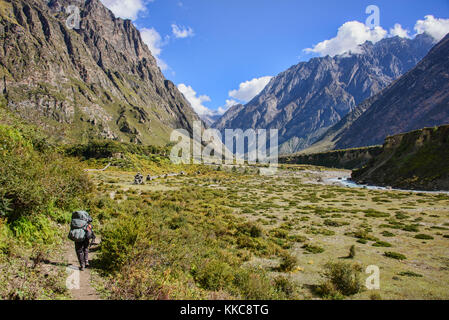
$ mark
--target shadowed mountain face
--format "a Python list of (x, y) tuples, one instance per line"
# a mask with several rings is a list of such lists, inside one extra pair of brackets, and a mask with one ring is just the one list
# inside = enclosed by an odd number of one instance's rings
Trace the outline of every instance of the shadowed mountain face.
[(406, 39), (397, 37), (385, 39), (375, 44), (368, 42), (361, 46), (362, 53), (358, 54), (329, 57), (315, 58), (307, 62), (302, 62), (273, 78), (263, 91), (245, 106), (238, 105), (232, 108), (215, 123), (214, 127), (220, 130), (237, 128), (246, 129), (279, 129), (279, 141), (281, 145), (281, 153), (289, 153), (298, 151), (311, 145), (332, 126), (336, 124), (359, 104), (366, 99), (378, 93), (389, 85), (396, 79), (415, 66), (428, 52), (433, 44), (433, 39), (426, 35), (420, 35), (413, 39)]
[[(0, 75), (2, 79), (0, 87), (9, 107), (21, 116), (50, 130), (59, 141), (84, 141), (95, 136), (129, 142), (152, 144), (164, 144), (168, 142), (170, 133), (174, 128), (184, 128), (191, 132), (191, 122), (200, 119), (173, 83), (165, 79), (147, 46), (143, 43), (140, 34), (131, 21), (116, 18), (99, 0), (76, 1), (70, 0), (35, 1), (31, 0), (0, 0), (0, 33), (3, 38), (0, 54)], [(65, 22), (69, 16), (65, 10), (70, 4), (80, 8), (80, 29), (70, 29)]]
[(340, 149), (382, 144), (386, 137), (392, 135), (419, 129), (425, 127), (431, 127), (449, 123), (449, 34), (441, 42), (436, 45), (418, 65), (378, 95), (366, 101), (339, 123), (328, 131), (316, 144), (316, 146), (326, 146), (320, 149)]

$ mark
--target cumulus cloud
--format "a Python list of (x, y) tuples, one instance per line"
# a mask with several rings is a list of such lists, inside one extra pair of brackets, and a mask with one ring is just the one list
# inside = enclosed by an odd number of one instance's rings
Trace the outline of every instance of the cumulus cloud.
[[(343, 24), (338, 30), (337, 35), (333, 38), (320, 42), (311, 48), (303, 49), (308, 53), (316, 53), (323, 57), (327, 55), (334, 56), (346, 53), (361, 53), (360, 45), (368, 41), (375, 43), (387, 37), (394, 36), (398, 36), (404, 38), (412, 38), (409, 30), (402, 27), (398, 22), (388, 31), (379, 26), (372, 29), (358, 21), (350, 21)], [(440, 41), (445, 35), (449, 33), (449, 19), (436, 18), (432, 15), (428, 15), (422, 20), (418, 20), (414, 28), (417, 34), (426, 33), (433, 37), (436, 41)]]
[(172, 29), (172, 32), (176, 39), (177, 38), (185, 38), (192, 37), (194, 36), (194, 32), (192, 28), (190, 27), (179, 26), (175, 24), (173, 24), (171, 25)]
[(432, 15), (428, 15), (422, 20), (418, 20), (414, 28), (418, 35), (419, 34), (426, 33), (430, 35), (437, 41), (439, 41), (443, 39), (445, 35), (449, 33), (449, 19), (436, 18)]
[(251, 100), (262, 91), (272, 78), (271, 76), (264, 76), (266, 77), (256, 78), (239, 84), (239, 89), (230, 91), (229, 96), (244, 102), (248, 102)]
[(411, 38), (409, 34), (409, 30), (402, 28), (402, 26), (400, 24), (396, 23), (393, 28), (390, 28), (390, 32), (389, 32), (391, 36), (398, 36), (402, 38)]
[(141, 28), (140, 31), (143, 42), (146, 44), (155, 58), (161, 70), (165, 70), (169, 68), (168, 67), (166, 63), (160, 58), (160, 55), (162, 51), (162, 47), (166, 44), (166, 41), (163, 41), (159, 33), (153, 28)]
[(361, 22), (355, 21), (350, 21), (345, 23), (338, 29), (337, 36), (331, 39), (320, 42), (312, 48), (305, 49), (306, 52), (311, 53), (317, 53), (323, 56), (329, 55), (334, 56), (348, 52), (357, 53), (361, 52), (359, 46), (367, 41), (375, 43), (381, 40), (387, 36), (388, 32), (379, 26), (371, 29)]
[(104, 5), (113, 12), (115, 16), (120, 18), (127, 19), (136, 20), (140, 12), (146, 11), (145, 2), (151, 2), (154, 0), (100, 0)]
[(210, 97), (206, 95), (202, 95), (198, 96), (195, 90), (190, 86), (186, 85), (182, 83), (178, 85), (178, 90), (182, 93), (189, 102), (196, 113), (201, 116), (208, 115), (214, 115), (214, 112), (205, 106), (204, 105), (205, 102), (209, 102), (211, 101)]

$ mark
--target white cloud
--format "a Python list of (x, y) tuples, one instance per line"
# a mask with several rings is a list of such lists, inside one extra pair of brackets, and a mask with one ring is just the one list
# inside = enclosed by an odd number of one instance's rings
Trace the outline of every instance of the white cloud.
[(405, 29), (403, 29), (401, 25), (397, 23), (394, 26), (394, 28), (390, 28), (390, 32), (389, 32), (391, 36), (398, 36), (402, 38), (411, 38), (409, 34), (409, 30)]
[(147, 45), (154, 56), (159, 56), (161, 53), (163, 44), (162, 39), (159, 33), (153, 28), (141, 28), (140, 31), (142, 39)]
[(160, 58), (160, 55), (162, 51), (162, 47), (166, 44), (166, 41), (163, 41), (159, 33), (153, 28), (141, 28), (140, 31), (143, 42), (147, 45), (150, 50), (152, 54), (155, 58), (161, 70), (167, 70), (168, 68), (167, 64)]
[(432, 36), (437, 42), (443, 39), (445, 35), (449, 33), (449, 19), (444, 19), (436, 18), (432, 15), (428, 15), (422, 20), (418, 20), (414, 28), (418, 35), (419, 34), (426, 33)]
[(192, 28), (190, 27), (179, 26), (175, 24), (173, 24), (171, 25), (173, 34), (175, 37), (176, 38), (185, 38), (192, 37), (194, 36), (194, 32)]
[(209, 102), (211, 101), (210, 97), (206, 95), (202, 95), (198, 96), (197, 95), (196, 91), (190, 86), (181, 83), (177, 86), (180, 91), (185, 97), (189, 102), (196, 113), (201, 116), (206, 115), (212, 115), (215, 113), (214, 112), (203, 105), (205, 102)]
[(332, 56), (338, 55), (347, 52), (358, 53), (360, 52), (359, 45), (369, 41), (375, 43), (381, 40), (387, 36), (387, 31), (379, 26), (371, 29), (361, 22), (355, 21), (350, 21), (345, 23), (338, 29), (337, 36), (331, 39), (320, 42), (312, 48), (305, 49), (306, 52), (311, 53), (318, 53), (323, 56), (329, 55)]
[(225, 106), (221, 107), (218, 108), (217, 113), (217, 114), (222, 115), (227, 111), (233, 106), (239, 104), (238, 102), (232, 99), (227, 99), (226, 102)]
[(100, 0), (104, 5), (113, 12), (115, 16), (120, 18), (127, 19), (136, 20), (140, 12), (146, 11), (145, 2), (151, 2), (154, 0)]
[(266, 77), (256, 78), (252, 79), (252, 80), (240, 83), (238, 90), (233, 90), (229, 92), (229, 96), (244, 102), (248, 102), (251, 100), (262, 91), (272, 78), (271, 76), (264, 76)]
[[(322, 56), (328, 55), (333, 56), (349, 52), (356, 53), (360, 53), (360, 45), (368, 41), (375, 43), (389, 36), (398, 36), (404, 38), (411, 38), (410, 31), (403, 28), (400, 24), (396, 23), (388, 32), (380, 26), (371, 29), (364, 24), (358, 21), (350, 21), (343, 24), (338, 30), (337, 34), (334, 38), (320, 42), (312, 48), (303, 49), (308, 53), (316, 53)], [(443, 37), (449, 33), (449, 19), (436, 18), (432, 15), (428, 15), (422, 20), (418, 20), (414, 28), (417, 34), (427, 33), (433, 37), (436, 41), (440, 41)]]

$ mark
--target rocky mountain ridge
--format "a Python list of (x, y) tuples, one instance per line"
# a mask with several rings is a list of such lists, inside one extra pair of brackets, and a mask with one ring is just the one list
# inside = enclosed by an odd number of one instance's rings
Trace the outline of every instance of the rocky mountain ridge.
[(274, 77), (261, 93), (244, 106), (235, 106), (229, 110), (213, 126), (219, 130), (240, 128), (245, 129), (279, 129), (279, 141), (281, 145), (281, 153), (292, 153), (303, 149), (311, 145), (331, 127), (337, 123), (366, 99), (373, 96), (383, 90), (395, 80), (415, 66), (428, 52), (434, 44), (434, 39), (424, 33), (411, 40), (398, 37), (384, 39), (375, 44), (368, 42), (361, 46), (362, 53), (358, 54), (320, 57), (296, 65)]
[[(200, 119), (185, 98), (171, 81), (165, 79), (149, 49), (143, 42), (139, 32), (131, 21), (117, 18), (98, 0), (75, 1), (63, 0), (40, 1), (36, 0), (0, 0), (0, 33), (3, 44), (0, 48), (0, 86), (9, 108), (24, 118), (45, 128), (61, 141), (84, 141), (94, 138), (104, 138), (127, 142), (162, 145), (168, 143), (170, 133), (173, 129), (182, 128), (192, 131), (192, 122)], [(65, 12), (69, 5), (76, 5), (80, 11), (80, 29), (70, 29), (66, 22), (70, 15)]]
[(314, 145), (303, 152), (313, 152), (313, 150), (340, 149), (353, 148), (381, 144), (387, 136), (403, 133), (427, 127), (437, 126), (449, 123), (449, 35), (442, 39), (418, 65), (396, 81), (390, 86), (374, 97), (365, 101), (353, 112), (332, 128)]

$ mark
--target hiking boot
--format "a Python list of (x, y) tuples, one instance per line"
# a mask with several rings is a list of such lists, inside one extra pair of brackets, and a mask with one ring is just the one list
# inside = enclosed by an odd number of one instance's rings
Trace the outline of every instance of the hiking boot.
[(86, 263), (85, 267), (88, 268), (89, 268), (89, 263)]
[(85, 267), (83, 266), (82, 265), (79, 269), (80, 271), (84, 271)]

